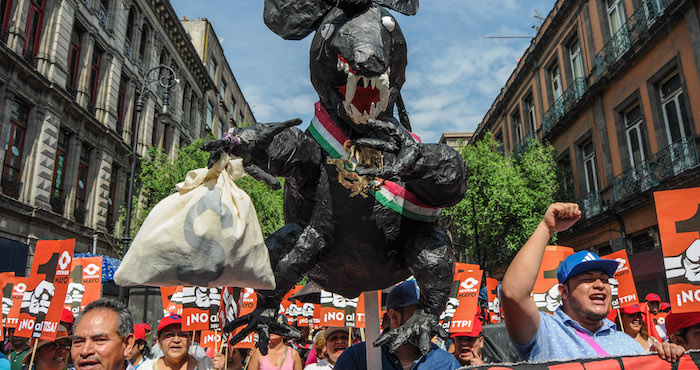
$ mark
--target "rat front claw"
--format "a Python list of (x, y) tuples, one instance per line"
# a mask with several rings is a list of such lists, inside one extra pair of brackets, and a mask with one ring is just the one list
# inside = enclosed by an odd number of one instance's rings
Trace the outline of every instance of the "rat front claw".
[(447, 335), (443, 328), (439, 326), (437, 318), (419, 309), (402, 325), (383, 334), (374, 343), (375, 348), (388, 343), (390, 352), (394, 352), (400, 347), (405, 344), (410, 343), (416, 346), (424, 356), (430, 351), (431, 345), (431, 338), (436, 334), (444, 338)]

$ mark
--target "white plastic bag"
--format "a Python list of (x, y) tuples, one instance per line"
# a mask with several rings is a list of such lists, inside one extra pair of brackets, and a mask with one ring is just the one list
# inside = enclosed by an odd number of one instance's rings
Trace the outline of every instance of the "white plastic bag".
[(275, 282), (269, 258), (255, 210), (249, 196), (235, 184), (235, 180), (245, 175), (241, 159), (230, 159), (225, 153), (219, 162), (210, 169), (204, 168), (190, 171), (184, 182), (177, 184), (177, 192), (160, 201), (150, 212), (132, 243), (115, 275), (115, 283), (121, 286), (145, 285), (158, 286), (173, 286), (182, 285), (210, 287), (225, 286), (234, 286), (258, 289), (275, 289)]

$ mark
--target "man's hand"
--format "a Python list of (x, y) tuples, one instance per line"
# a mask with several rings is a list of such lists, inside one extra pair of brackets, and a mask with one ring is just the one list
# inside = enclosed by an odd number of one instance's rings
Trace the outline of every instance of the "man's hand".
[(224, 368), (226, 364), (226, 356), (220, 353), (216, 353), (212, 359), (212, 367), (216, 370), (224, 369)]
[(565, 231), (581, 218), (581, 212), (577, 203), (555, 203), (550, 205), (543, 218), (542, 223), (546, 226), (552, 236), (556, 232)]
[(656, 343), (652, 346), (651, 350), (657, 352), (658, 356), (663, 360), (667, 361), (671, 363), (675, 363), (682, 356), (685, 351), (684, 347), (668, 342), (662, 343)]
[(481, 354), (477, 354), (475, 350), (472, 348), (470, 348), (470, 352), (472, 353), (472, 357), (470, 360), (470, 366), (477, 365), (483, 365), (484, 363)]

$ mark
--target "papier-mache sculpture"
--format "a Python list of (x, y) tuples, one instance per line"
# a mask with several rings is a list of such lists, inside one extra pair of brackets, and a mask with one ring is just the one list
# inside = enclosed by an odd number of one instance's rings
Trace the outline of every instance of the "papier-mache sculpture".
[(438, 324), (438, 317), (448, 299), (453, 273), (453, 249), (446, 233), (436, 222), (440, 209), (458, 203), (466, 191), (466, 163), (455, 150), (443, 144), (424, 144), (409, 132), (410, 126), (404, 114), (400, 123), (393, 115), (395, 103), (402, 109), (399, 92), (405, 80), (407, 53), (405, 40), (395, 19), (383, 6), (410, 16), (416, 13), (419, 0), (265, 0), (264, 19), (270, 29), (285, 39), (301, 39), (316, 30), (310, 53), (311, 80), (321, 100), (315, 106), (315, 117), (306, 133), (298, 129), (299, 119), (276, 124), (260, 124), (231, 130), (225, 138), (207, 143), (202, 148), (212, 152), (210, 163), (215, 163), (224, 151), (243, 159), (246, 172), (273, 187), (280, 187), (274, 176), (285, 177), (284, 206), (286, 225), (266, 239), (277, 289), (259, 292), (258, 308), (251, 314), (236, 319), (226, 327), (226, 331), (248, 324), (232, 341), (238, 341), (254, 330), (259, 334), (259, 349), (266, 354), (269, 332), (290, 336), (298, 335), (296, 330), (276, 322), (279, 305), (285, 293), (305, 274), (324, 289), (350, 298), (365, 291), (385, 288), (414, 275), (422, 293), (417, 311), (404, 325), (381, 336), (374, 345), (389, 343), (392, 351), (409, 340), (427, 354), (433, 334), (446, 334)]

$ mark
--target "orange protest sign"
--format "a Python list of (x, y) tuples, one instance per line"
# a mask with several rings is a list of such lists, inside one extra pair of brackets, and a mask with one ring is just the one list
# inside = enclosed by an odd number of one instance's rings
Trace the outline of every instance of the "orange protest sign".
[(162, 287), (160, 288), (163, 307), (163, 311), (164, 317), (166, 317), (173, 313), (176, 314), (182, 315), (182, 286), (177, 286), (175, 287)]
[(359, 297), (350, 299), (338, 294), (321, 290), (320, 326), (333, 327), (344, 327), (342, 326), (364, 328), (365, 326), (364, 297), (364, 292)]
[(221, 330), (218, 314), (220, 310), (221, 300), (221, 293), (220, 288), (211, 288), (184, 286), (182, 290), (182, 330), (185, 331)]
[(677, 313), (694, 312), (700, 312), (700, 188), (690, 188), (674, 190), (654, 192), (656, 210), (670, 300), (672, 311)]
[(201, 341), (200, 346), (204, 348), (211, 348), (216, 350), (220, 347), (222, 339), (222, 335), (219, 331), (203, 330), (201, 333)]
[(440, 317), (441, 325), (449, 332), (470, 331), (473, 325), (474, 320), (478, 311), (478, 295), (481, 284), (483, 273), (481, 270), (475, 270), (467, 271), (456, 263), (454, 276), (450, 294), (445, 310)]
[(494, 278), (486, 278), (487, 293), (488, 305), (488, 323), (500, 323), (500, 301), (498, 295), (498, 280)]
[(12, 306), (12, 291), (14, 275), (14, 272), (6, 272), (4, 273), (0, 273), (0, 292), (2, 295), (2, 326), (0, 326), (0, 331), (4, 332), (4, 328), (6, 324), (7, 316)]
[(73, 315), (77, 317), (85, 306), (89, 303), (100, 299), (102, 292), (102, 257), (88, 257), (84, 258), (74, 258), (72, 264), (69, 283), (67, 290), (64, 307), (70, 309)]
[[(28, 278), (24, 277), (16, 277), (9, 279), (9, 282), (3, 290), (3, 296), (5, 299), (5, 291), (9, 286), (10, 292), (10, 300), (8, 303), (10, 307), (6, 317), (5, 327), (10, 328), (16, 328), (19, 321), (19, 314), (21, 307), (21, 303), (27, 288)], [(3, 308), (5, 305), (6, 300), (3, 300)]]
[(14, 335), (22, 337), (33, 337), (53, 341), (55, 338), (63, 308), (69, 281), (70, 270), (75, 239), (55, 241), (38, 241), (35, 253), (30, 276), (22, 301), (19, 316), (19, 321)]
[(618, 262), (618, 267), (612, 279), (609, 280), (611, 286), (612, 300), (612, 309), (617, 309), (639, 303), (636, 288), (627, 253), (624, 249), (602, 257), (600, 258), (615, 260)]
[[(240, 293), (239, 306), (238, 310), (239, 314), (239, 317), (250, 313), (254, 311), (257, 306), (257, 293), (251, 288), (243, 288)], [(242, 348), (251, 349), (255, 347), (255, 333), (250, 333), (241, 341), (232, 346), (235, 348)], [(238, 333), (243, 330), (243, 327), (239, 327), (234, 331), (234, 335)]]
[(547, 246), (545, 250), (536, 281), (532, 293), (533, 298), (539, 310), (551, 314), (560, 306), (561, 300), (558, 290), (558, 285), (557, 272), (562, 262), (570, 255), (574, 253), (573, 248), (561, 246)]
[(304, 286), (297, 284), (285, 294), (280, 304), (280, 309), (279, 314), (284, 315), (287, 319), (289, 325), (294, 325), (298, 316), (300, 312), (299, 305), (296, 303), (301, 303), (295, 299), (292, 299), (291, 296), (301, 289)]

